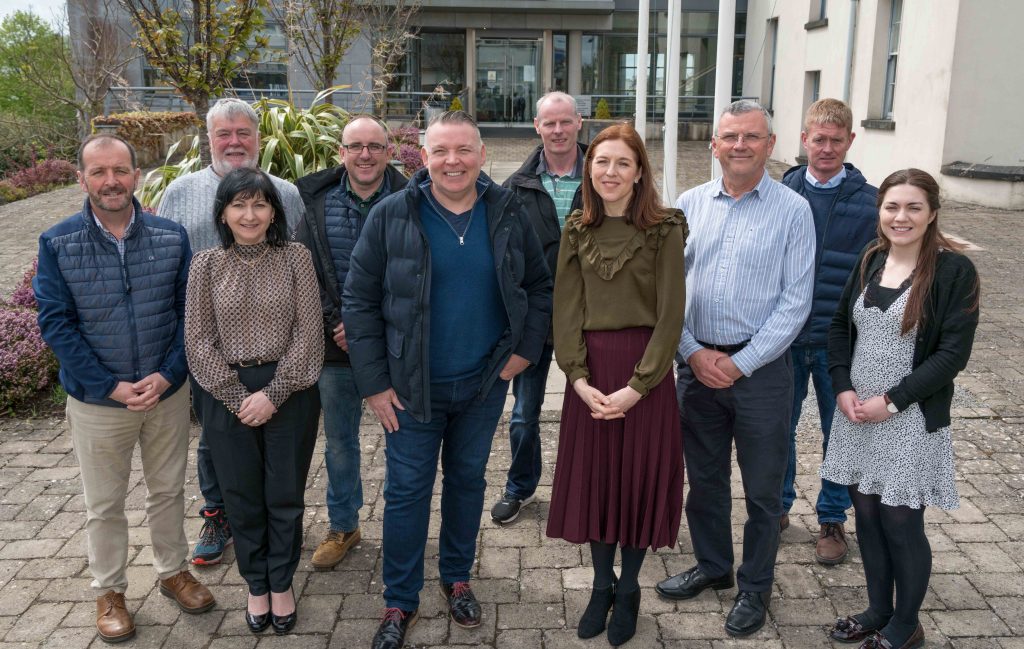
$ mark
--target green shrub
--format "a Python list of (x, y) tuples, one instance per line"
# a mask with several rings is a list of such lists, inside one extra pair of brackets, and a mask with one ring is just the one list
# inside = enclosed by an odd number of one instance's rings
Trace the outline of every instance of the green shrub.
[(452, 111), (464, 110), (463, 105), (458, 95), (456, 95), (453, 99), (449, 107), (449, 110)]
[(594, 118), (604, 120), (611, 119), (611, 115), (609, 105), (605, 98), (601, 98), (596, 105)]
[(43, 390), (50, 389), (55, 382), (59, 366), (56, 357), (43, 341), (37, 322), (37, 313), (33, 307), (35, 299), (29, 300), (23, 295), (35, 272), (34, 264), (16, 288), (10, 302), (0, 300), (0, 412), (8, 412), (34, 398)]

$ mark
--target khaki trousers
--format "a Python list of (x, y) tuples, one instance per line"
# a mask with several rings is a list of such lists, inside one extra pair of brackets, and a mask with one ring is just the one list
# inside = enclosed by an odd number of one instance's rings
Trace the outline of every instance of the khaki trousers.
[(91, 586), (101, 592), (109, 590), (124, 592), (127, 587), (128, 529), (125, 506), (135, 445), (140, 444), (143, 473), (147, 488), (146, 511), (153, 549), (153, 565), (161, 579), (171, 577), (186, 568), (188, 544), (184, 531), (184, 484), (189, 436), (189, 388), (185, 385), (148, 412), (133, 412), (126, 409), (87, 404), (68, 396), (66, 412), (74, 448), (80, 468), (86, 508), (89, 568), (94, 578)]

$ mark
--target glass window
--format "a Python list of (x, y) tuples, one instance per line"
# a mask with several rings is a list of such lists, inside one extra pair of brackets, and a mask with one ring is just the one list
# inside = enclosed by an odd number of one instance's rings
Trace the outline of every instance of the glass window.
[(568, 88), (567, 55), (567, 34), (553, 34), (553, 54), (552, 58), (553, 66), (553, 71), (552, 78), (553, 86), (552, 90), (556, 90), (566, 92)]
[(899, 47), (902, 6), (902, 0), (892, 0), (890, 17), (888, 47), (882, 116), (886, 119), (893, 119), (893, 114), (897, 63)]
[(466, 37), (464, 33), (420, 33), (417, 44), (419, 51), (419, 72), (418, 91), (431, 93), (439, 86), (443, 87), (448, 93), (457, 94), (463, 90), (465, 82)]

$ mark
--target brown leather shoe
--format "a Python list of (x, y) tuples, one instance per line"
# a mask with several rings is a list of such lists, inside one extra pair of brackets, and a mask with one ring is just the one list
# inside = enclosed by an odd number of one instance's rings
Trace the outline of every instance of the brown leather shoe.
[(212, 608), (216, 602), (209, 589), (197, 581), (187, 569), (168, 579), (160, 580), (160, 592), (164, 595), (175, 600), (180, 609), (187, 613), (196, 614), (204, 612)]
[(924, 633), (922, 625), (919, 623), (914, 632), (903, 644), (898, 647), (894, 647), (880, 632), (876, 632), (869, 636), (864, 641), (858, 649), (918, 649), (924, 646)]
[(361, 533), (359, 528), (351, 532), (330, 531), (327, 536), (320, 544), (312, 556), (311, 563), (315, 569), (324, 570), (332, 568), (342, 561), (350, 549), (361, 540)]
[(819, 538), (816, 544), (815, 558), (820, 564), (831, 566), (840, 564), (844, 561), (848, 553), (848, 544), (846, 540), (844, 525), (840, 523), (823, 523), (820, 528)]
[(786, 529), (790, 526), (790, 518), (788, 513), (784, 513), (780, 519), (779, 523), (779, 527), (780, 533)]
[(102, 641), (109, 643), (117, 643), (131, 639), (136, 635), (136, 630), (132, 616), (127, 610), (124, 595), (111, 590), (97, 598), (97, 619), (96, 623), (98, 635)]

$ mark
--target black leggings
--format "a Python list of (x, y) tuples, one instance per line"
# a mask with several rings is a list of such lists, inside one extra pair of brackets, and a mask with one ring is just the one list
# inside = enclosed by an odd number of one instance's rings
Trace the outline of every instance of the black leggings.
[[(594, 573), (593, 589), (603, 589), (612, 586), (614, 579), (613, 565), (616, 550), (619, 546), (615, 543), (604, 543), (592, 540), (590, 543)], [(638, 576), (646, 554), (646, 548), (639, 548), (621, 547), (622, 562), (618, 584), (618, 590), (625, 593), (639, 589)]]
[[(889, 619), (889, 623), (882, 631), (889, 639), (909, 637), (919, 623), (918, 615), (925, 596), (930, 576), (932, 559), (930, 545), (924, 531), (924, 507), (917, 509), (904, 506), (890, 506), (882, 504), (878, 495), (865, 495), (857, 490), (857, 485), (850, 485), (849, 492), (856, 514), (856, 533), (862, 556), (868, 592), (869, 606), (864, 615), (882, 621)], [(892, 602), (895, 589), (895, 608)]]

